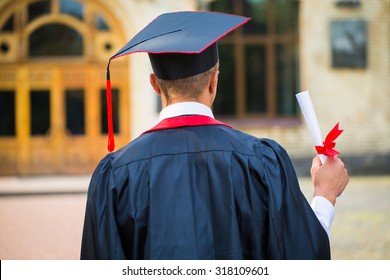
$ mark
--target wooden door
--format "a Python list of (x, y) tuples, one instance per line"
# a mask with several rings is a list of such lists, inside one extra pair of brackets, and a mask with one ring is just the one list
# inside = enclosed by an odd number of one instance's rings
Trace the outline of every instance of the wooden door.
[[(13, 91), (3, 90), (0, 95), (13, 93), (15, 121), (14, 136), (0, 137), (0, 170), (0, 174), (77, 174), (91, 172), (99, 161), (107, 152), (107, 138), (105, 124), (105, 99), (104, 68), (100, 65), (84, 65), (75, 63), (73, 64), (42, 64), (19, 66), (8, 70), (13, 74), (14, 80), (8, 80)], [(117, 146), (125, 145), (129, 138), (129, 124), (128, 99), (126, 82), (121, 82), (113, 89), (114, 97), (114, 115)], [(0, 100), (12, 100), (7, 97)], [(120, 69), (116, 74), (120, 76)]]

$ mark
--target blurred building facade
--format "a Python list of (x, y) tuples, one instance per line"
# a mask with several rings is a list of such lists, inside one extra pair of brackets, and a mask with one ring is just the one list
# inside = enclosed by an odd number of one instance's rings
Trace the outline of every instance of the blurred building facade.
[[(390, 0), (333, 1), (285, 0), (116, 0), (0, 0), (0, 175), (57, 174), (89, 173), (106, 153), (107, 139), (105, 96), (106, 69), (109, 57), (122, 47), (130, 38), (161, 13), (183, 10), (210, 10), (244, 15), (253, 18), (249, 23), (221, 40), (219, 44), (221, 62), (218, 95), (214, 110), (217, 118), (258, 137), (273, 138), (283, 145), (298, 165), (301, 159), (305, 162), (315, 154), (310, 135), (295, 100), (295, 93), (309, 89), (324, 136), (338, 122), (345, 131), (337, 141), (337, 149), (353, 168), (361, 173), (390, 172), (390, 68)], [(129, 56), (113, 60), (110, 67), (114, 101), (114, 124), (117, 149), (155, 124), (161, 106), (149, 83), (150, 65), (146, 54), (137, 53)]]

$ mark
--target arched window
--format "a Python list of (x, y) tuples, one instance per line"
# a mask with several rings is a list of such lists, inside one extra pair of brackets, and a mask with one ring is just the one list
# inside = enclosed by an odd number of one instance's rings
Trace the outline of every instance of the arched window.
[(221, 61), (218, 90), (218, 96), (215, 103), (214, 109), (217, 115), (242, 119), (255, 118), (273, 119), (297, 116), (297, 108), (294, 95), (299, 89), (298, 44), (298, 32), (297, 28), (298, 18), (298, 1), (290, 0), (245, 0), (241, 1), (229, 0), (215, 0), (210, 3), (208, 8), (215, 11), (239, 14), (252, 18), (249, 22), (221, 40), (219, 44)]
[(51, 23), (40, 27), (30, 34), (29, 41), (29, 57), (60, 56), (79, 56), (83, 55), (83, 38), (80, 33), (76, 30), (66, 25), (62, 24), (55, 23)]

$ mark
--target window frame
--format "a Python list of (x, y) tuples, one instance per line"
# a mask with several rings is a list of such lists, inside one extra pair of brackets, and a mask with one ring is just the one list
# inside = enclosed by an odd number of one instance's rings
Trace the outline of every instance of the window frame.
[[(299, 90), (299, 62), (298, 49), (299, 47), (298, 28), (294, 27), (294, 33), (278, 33), (277, 29), (276, 12), (276, 4), (274, 0), (267, 0), (267, 16), (266, 20), (267, 32), (264, 34), (257, 34), (245, 33), (244, 28), (239, 28), (219, 41), (219, 45), (231, 44), (234, 49), (233, 56), (235, 67), (234, 75), (235, 83), (234, 95), (235, 103), (235, 115), (223, 115), (217, 116), (220, 118), (231, 123), (252, 127), (253, 125), (258, 126), (278, 125), (285, 126), (296, 125), (300, 123), (297, 107), (293, 103), (295, 114), (286, 116), (278, 113), (278, 92), (277, 81), (278, 77), (277, 68), (277, 45), (294, 44), (296, 53), (295, 58), (297, 71), (296, 86), (295, 90)], [(250, 113), (246, 110), (247, 96), (245, 55), (245, 48), (249, 46), (261, 46), (265, 48), (265, 67), (266, 71), (265, 84), (265, 92), (266, 108), (265, 113)], [(244, 6), (243, 1), (232, 1), (232, 13), (237, 14), (244, 15)], [(297, 6), (299, 11), (299, 2), (295, 1)]]

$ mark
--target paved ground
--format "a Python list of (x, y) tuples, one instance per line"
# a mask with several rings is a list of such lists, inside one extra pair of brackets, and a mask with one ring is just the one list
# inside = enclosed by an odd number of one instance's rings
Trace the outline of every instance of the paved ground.
[[(0, 177), (0, 259), (59, 259), (63, 260), (79, 258), (80, 245), (86, 198), (86, 192), (89, 181), (89, 177), (52, 177), (8, 178)], [(27, 195), (12, 195), (16, 193)]]
[[(346, 190), (337, 201), (336, 206), (336, 215), (331, 228), (331, 238), (332, 258), (341, 260), (345, 259), (358, 260), (379, 260), (381, 259), (390, 260), (390, 176), (384, 176), (380, 177), (352, 177)], [(312, 195), (311, 181), (307, 179), (301, 179), (301, 188), (308, 198)]]
[[(90, 178), (85, 176), (71, 177), (60, 177), (27, 177), (23, 178), (5, 177), (0, 177), (0, 259), (78, 259), (86, 196), (85, 192)], [(390, 176), (382, 176), (380, 177), (352, 177), (349, 186), (336, 205), (337, 212), (331, 231), (332, 259), (390, 259)], [(307, 197), (311, 196), (311, 184), (310, 179), (300, 178), (302, 190)]]

